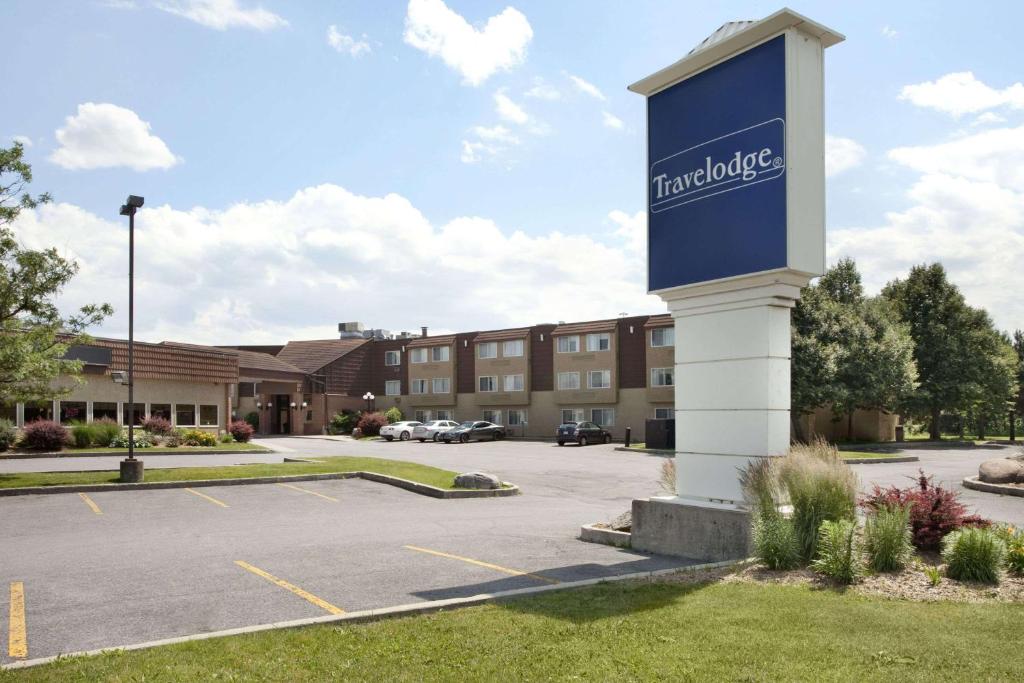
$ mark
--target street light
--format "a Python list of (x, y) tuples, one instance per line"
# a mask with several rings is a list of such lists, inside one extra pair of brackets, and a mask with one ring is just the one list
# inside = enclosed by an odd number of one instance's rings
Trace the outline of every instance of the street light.
[(120, 482), (140, 482), (143, 478), (143, 461), (135, 459), (134, 450), (134, 420), (135, 414), (134, 391), (134, 331), (133, 327), (134, 319), (134, 218), (137, 210), (143, 206), (144, 198), (140, 196), (129, 195), (125, 204), (120, 207), (120, 215), (129, 217), (129, 294), (128, 311), (129, 321), (128, 344), (128, 404), (129, 408), (128, 431), (128, 458), (122, 461), (120, 467)]
[(375, 398), (374, 394), (370, 392), (366, 392), (363, 397), (367, 404), (367, 411), (372, 413), (372, 403)]

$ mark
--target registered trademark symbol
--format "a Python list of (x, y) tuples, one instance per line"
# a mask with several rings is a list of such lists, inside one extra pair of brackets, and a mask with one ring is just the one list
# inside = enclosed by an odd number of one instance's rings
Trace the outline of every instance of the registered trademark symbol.
[(784, 162), (782, 158), (778, 156), (774, 158), (772, 163), (774, 168), (779, 168), (783, 166)]

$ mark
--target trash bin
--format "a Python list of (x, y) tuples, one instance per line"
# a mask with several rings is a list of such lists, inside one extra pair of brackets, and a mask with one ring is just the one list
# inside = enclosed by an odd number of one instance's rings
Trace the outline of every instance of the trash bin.
[(898, 442), (904, 442), (904, 425), (897, 425), (895, 428), (895, 440)]
[(675, 419), (648, 419), (645, 423), (645, 447), (650, 449), (673, 450), (675, 447)]

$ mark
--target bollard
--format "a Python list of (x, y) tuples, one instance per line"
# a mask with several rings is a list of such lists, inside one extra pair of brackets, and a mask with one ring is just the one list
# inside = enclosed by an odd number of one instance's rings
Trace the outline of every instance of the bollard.
[(627, 427), (625, 431), (624, 445), (626, 448), (630, 447), (631, 439), (631, 428)]

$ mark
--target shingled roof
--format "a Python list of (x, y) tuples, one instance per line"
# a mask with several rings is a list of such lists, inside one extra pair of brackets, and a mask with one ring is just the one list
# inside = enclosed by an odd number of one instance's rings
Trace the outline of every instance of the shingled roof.
[[(238, 360), (236, 356), (223, 350), (182, 344), (164, 343), (155, 344), (134, 341), (134, 373), (137, 378), (233, 383), (238, 381)], [(128, 340), (104, 338), (93, 338), (87, 345), (111, 349), (111, 370), (128, 370)]]
[(314, 373), (358, 347), (366, 343), (368, 339), (358, 338), (340, 339), (289, 341), (282, 350), (278, 353), (277, 358), (296, 367), (306, 373)]

